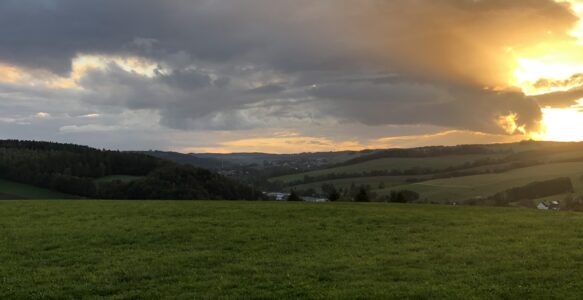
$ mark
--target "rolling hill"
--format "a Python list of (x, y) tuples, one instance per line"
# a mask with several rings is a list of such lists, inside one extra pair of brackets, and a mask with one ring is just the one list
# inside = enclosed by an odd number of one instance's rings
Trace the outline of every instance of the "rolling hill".
[(62, 193), (47, 189), (40, 188), (30, 185), (13, 182), (0, 179), (0, 200), (9, 200), (32, 199), (43, 199), (47, 200), (52, 199), (67, 199), (72, 198), (72, 196)]
[[(562, 178), (570, 178), (574, 188), (573, 196), (583, 196), (583, 143), (566, 143), (526, 141), (522, 143), (486, 145), (474, 145), (450, 147), (429, 147), (409, 149), (381, 150), (333, 166), (311, 171), (269, 178), (270, 182), (284, 190), (294, 189), (304, 194), (317, 194), (325, 197), (324, 186), (328, 189), (332, 186), (343, 194), (345, 200), (350, 200), (358, 187), (365, 187), (374, 200), (383, 201), (393, 192), (404, 190), (413, 191), (419, 194), (418, 202), (446, 203), (451, 202), (463, 203), (467, 200), (487, 197), (534, 182)], [(556, 195), (555, 199), (563, 199), (567, 194)]]
[(209, 157), (200, 157), (193, 154), (185, 154), (176, 152), (164, 151), (145, 151), (141, 152), (135, 152), (155, 157), (162, 159), (173, 161), (180, 164), (190, 165), (195, 167), (207, 169), (212, 170), (220, 170), (224, 168), (232, 167), (233, 164), (228, 161), (218, 159)]
[[(477, 197), (487, 197), (511, 188), (525, 185), (529, 183), (563, 177), (570, 178), (577, 194), (583, 195), (583, 160), (582, 162), (560, 163), (552, 163), (536, 166), (511, 170), (500, 174), (488, 174), (441, 179), (425, 181), (412, 184), (402, 185), (393, 187), (393, 189), (403, 189), (415, 191), (428, 199), (439, 202), (452, 201), (462, 201)], [(388, 190), (383, 190), (382, 193), (388, 193)]]
[[(0, 179), (26, 185), (14, 189), (22, 191), (27, 189), (27, 185), (35, 188), (28, 188), (31, 192), (37, 188), (85, 198), (110, 199), (159, 199), (188, 200), (192, 199), (243, 200), (263, 199), (262, 195), (259, 191), (233, 180), (211, 171), (181, 164), (137, 153), (101, 150), (76, 145), (29, 141), (3, 140), (0, 144)], [(4, 185), (0, 190), (4, 197), (20, 197), (12, 192), (10, 185)], [(45, 194), (38, 192), (31, 198), (45, 198)]]

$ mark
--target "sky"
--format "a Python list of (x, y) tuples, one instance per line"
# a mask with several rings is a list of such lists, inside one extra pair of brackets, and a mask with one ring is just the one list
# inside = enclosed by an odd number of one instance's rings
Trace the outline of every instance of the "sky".
[(288, 153), (438, 145), (514, 142), (527, 139), (569, 141), (583, 140), (583, 23), (583, 0), (281, 0), (109, 0), (89, 1), (67, 0), (0, 0), (0, 139), (46, 140), (88, 145), (99, 148), (130, 150), (158, 149), (185, 152), (257, 152)]

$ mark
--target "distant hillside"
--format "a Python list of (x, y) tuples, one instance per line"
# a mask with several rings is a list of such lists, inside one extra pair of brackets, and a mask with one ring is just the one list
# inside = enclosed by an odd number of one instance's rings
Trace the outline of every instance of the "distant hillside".
[(218, 170), (231, 167), (233, 164), (227, 161), (222, 160), (209, 157), (208, 158), (196, 156), (195, 154), (186, 154), (174, 152), (162, 151), (145, 151), (141, 152), (135, 152), (140, 153), (150, 156), (172, 161), (181, 164), (190, 165), (195, 167), (207, 169), (212, 170)]
[(279, 154), (257, 153), (233, 153), (227, 154), (205, 153), (192, 153), (192, 155), (201, 158), (212, 159), (237, 165), (277, 166), (292, 166), (301, 169), (308, 169), (321, 166), (337, 164), (377, 152), (377, 150), (364, 150), (362, 151), (349, 151), (304, 153), (292, 154)]
[[(408, 149), (395, 149), (381, 150), (331, 166), (305, 172), (272, 177), (268, 180), (280, 191), (297, 190), (300, 194), (325, 196), (330, 190), (338, 190), (345, 200), (351, 200), (362, 186), (375, 201), (385, 201), (393, 192), (402, 190), (413, 191), (419, 194), (417, 202), (462, 203), (467, 201), (473, 203), (480, 204), (479, 199), (485, 199), (502, 192), (537, 182), (565, 178), (571, 179), (574, 189), (572, 193), (575, 197), (583, 197), (583, 143), (569, 143), (524, 141), (519, 143), (484, 145), (468, 145), (449, 147), (427, 147)], [(567, 199), (567, 195), (556, 195), (556, 200)], [(530, 199), (530, 204), (524, 201), (524, 205), (530, 207), (535, 199)]]
[[(261, 193), (233, 180), (207, 170), (179, 164), (169, 161), (137, 153), (99, 150), (77, 145), (30, 141), (0, 140), (0, 179), (26, 184), (66, 194), (89, 198), (116, 199), (225, 199), (234, 200), (257, 199), (262, 197)], [(0, 189), (0, 194), (5, 192)]]

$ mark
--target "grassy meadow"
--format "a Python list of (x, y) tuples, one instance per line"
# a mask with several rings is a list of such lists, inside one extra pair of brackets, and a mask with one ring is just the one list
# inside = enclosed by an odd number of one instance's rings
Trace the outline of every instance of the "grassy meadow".
[(577, 299), (583, 292), (583, 213), (545, 212), (524, 209), (342, 203), (330, 204), (255, 202), (73, 201), (0, 201), (0, 299), (75, 299), (86, 298), (131, 299), (269, 298), (274, 299), (319, 298), (341, 298), (484, 299)]
[(70, 196), (62, 193), (29, 185), (14, 182), (0, 179), (0, 200), (7, 199), (56, 199), (71, 198)]
[[(556, 163), (517, 169), (498, 174), (488, 174), (441, 179), (433, 180), (393, 187), (393, 189), (403, 189), (412, 190), (418, 192), (425, 197), (434, 201), (461, 201), (476, 197), (482, 196), (486, 197), (511, 188), (525, 185), (532, 182), (548, 180), (560, 177), (568, 177), (571, 179), (576, 195), (583, 195), (583, 162), (571, 162), (567, 163)], [(385, 193), (389, 193), (389, 190), (384, 190)]]

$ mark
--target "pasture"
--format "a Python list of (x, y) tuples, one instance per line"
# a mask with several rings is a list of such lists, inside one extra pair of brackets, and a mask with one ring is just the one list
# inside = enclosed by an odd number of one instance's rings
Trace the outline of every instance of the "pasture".
[(68, 195), (54, 191), (33, 186), (0, 179), (0, 200), (5, 199), (12, 199), (10, 200), (19, 199), (58, 199), (71, 198)]
[(583, 292), (583, 231), (583, 213), (545, 212), (523, 209), (345, 203), (323, 204), (259, 202), (97, 201), (0, 201), (0, 299), (71, 299), (90, 298), (123, 299), (266, 298), (277, 299), (320, 298), (386, 299), (391, 298), (434, 299), (570, 299), (578, 298)]
[[(555, 163), (517, 169), (502, 173), (489, 174), (440, 179), (393, 187), (392, 189), (405, 189), (415, 191), (421, 194), (422, 198), (426, 198), (432, 201), (460, 201), (482, 196), (486, 197), (508, 189), (525, 185), (537, 181), (541, 181), (548, 180), (560, 177), (570, 177), (574, 186), (576, 195), (583, 195), (583, 162), (572, 162), (568, 163)], [(378, 192), (381, 193), (389, 193), (390, 189)]]

